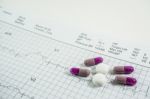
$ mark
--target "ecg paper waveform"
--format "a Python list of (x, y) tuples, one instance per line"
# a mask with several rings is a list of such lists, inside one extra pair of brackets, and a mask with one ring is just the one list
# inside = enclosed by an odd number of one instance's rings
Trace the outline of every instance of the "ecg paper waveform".
[[(0, 99), (111, 99), (137, 99), (150, 98), (150, 88), (149, 90), (150, 82), (150, 67), (143, 66), (118, 59), (90, 51), (59, 41), (53, 39), (33, 32), (28, 30), (23, 29), (10, 24), (0, 20), (0, 80)], [(106, 60), (103, 62), (112, 66), (119, 65), (125, 65), (130, 64), (135, 67), (135, 72), (131, 76), (137, 77), (138, 81), (137, 86), (131, 87), (118, 85), (114, 85), (110, 83), (107, 84), (103, 87), (96, 87), (92, 86), (91, 82), (77, 77), (72, 76), (68, 74), (68, 68), (71, 66), (80, 66), (83, 62), (83, 60), (90, 57), (94, 57), (95, 56), (102, 56)], [(108, 79), (112, 79), (114, 75), (108, 75)]]

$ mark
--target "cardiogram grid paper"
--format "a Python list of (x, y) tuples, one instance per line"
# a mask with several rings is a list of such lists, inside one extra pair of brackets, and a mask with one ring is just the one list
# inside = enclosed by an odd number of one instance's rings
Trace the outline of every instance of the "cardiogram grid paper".
[[(118, 59), (116, 59), (103, 55), (79, 48), (73, 46), (62, 42), (51, 39), (51, 38), (40, 35), (9, 24), (2, 21), (0, 21), (0, 99), (130, 99), (139, 99), (150, 98), (150, 93), (149, 89), (150, 81), (149, 76), (150, 78), (150, 69), (146, 67), (129, 63)], [(71, 66), (79, 66), (83, 63), (84, 59), (91, 58), (89, 57), (102, 56), (106, 60), (103, 62), (112, 66), (119, 65), (125, 65), (130, 64), (135, 66), (135, 72), (131, 75), (137, 78), (138, 82), (135, 87), (130, 87), (118, 85), (114, 85), (108, 82), (104, 87), (94, 87), (91, 82), (84, 79), (72, 76), (68, 72), (68, 68)], [(108, 79), (113, 79), (114, 75), (108, 75)]]

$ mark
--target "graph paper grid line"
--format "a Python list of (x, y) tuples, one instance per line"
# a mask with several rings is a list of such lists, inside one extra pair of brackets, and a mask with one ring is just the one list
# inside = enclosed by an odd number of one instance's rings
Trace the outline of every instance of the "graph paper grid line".
[[(142, 65), (115, 58), (109, 56), (94, 52), (65, 43), (33, 32), (28, 30), (23, 29), (5, 22), (0, 21), (0, 61), (0, 99), (42, 99), (90, 99), (92, 98), (97, 99), (101, 98), (102, 99), (128, 99), (126, 98), (138, 99), (145, 98), (150, 99), (150, 92), (149, 88), (150, 84), (150, 79), (148, 79), (150, 76), (150, 68), (147, 66), (142, 66)], [(104, 63), (108, 64), (112, 66), (121, 65), (133, 65), (135, 68), (135, 72), (131, 76), (137, 77), (138, 81), (137, 86), (131, 87), (115, 85), (108, 83), (103, 87), (93, 87), (90, 81), (69, 75), (68, 72), (68, 68), (71, 66), (80, 66), (84, 59), (96, 56), (101, 56), (105, 58)], [(108, 79), (113, 79), (115, 75), (108, 75)], [(10, 35), (6, 34), (8, 31)]]

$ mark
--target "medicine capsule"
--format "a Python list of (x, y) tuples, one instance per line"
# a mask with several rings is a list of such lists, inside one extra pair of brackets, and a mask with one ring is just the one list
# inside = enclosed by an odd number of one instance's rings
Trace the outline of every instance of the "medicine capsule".
[(116, 82), (122, 84), (132, 86), (136, 84), (137, 82), (137, 80), (136, 79), (132, 77), (120, 76), (116, 76), (115, 79)]
[(97, 57), (95, 58), (91, 58), (84, 61), (84, 64), (87, 66), (93, 66), (103, 62), (103, 58), (101, 57)]
[(85, 68), (73, 67), (70, 69), (70, 72), (71, 74), (83, 77), (88, 77), (90, 74), (90, 70)]
[(133, 72), (134, 70), (135, 69), (131, 66), (117, 66), (113, 68), (113, 72), (119, 74), (129, 74)]

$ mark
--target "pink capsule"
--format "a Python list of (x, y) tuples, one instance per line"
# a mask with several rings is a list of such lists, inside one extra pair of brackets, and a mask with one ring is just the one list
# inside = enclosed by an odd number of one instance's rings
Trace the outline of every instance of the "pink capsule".
[(90, 70), (85, 68), (72, 67), (70, 70), (70, 72), (71, 74), (83, 77), (88, 77), (90, 74)]
[(115, 79), (116, 82), (122, 84), (132, 86), (136, 84), (137, 82), (137, 80), (136, 79), (132, 77), (120, 76), (116, 76)]
[(113, 71), (115, 72), (113, 73), (122, 74), (129, 74), (133, 72), (134, 70), (135, 69), (131, 66), (117, 66), (115, 67), (114, 67)]
[(84, 61), (84, 64), (87, 66), (93, 66), (103, 62), (103, 58), (101, 57), (97, 57), (95, 58), (91, 58)]

